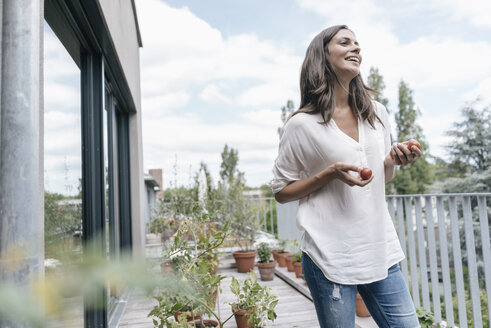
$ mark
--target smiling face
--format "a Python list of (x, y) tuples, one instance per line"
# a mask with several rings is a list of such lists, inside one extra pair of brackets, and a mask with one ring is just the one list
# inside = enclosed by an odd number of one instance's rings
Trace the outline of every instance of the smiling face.
[(333, 68), (339, 79), (346, 81), (350, 81), (359, 74), (360, 70), (359, 70), (362, 59), (360, 52), (361, 50), (354, 34), (348, 29), (342, 29), (328, 42), (328, 51)]

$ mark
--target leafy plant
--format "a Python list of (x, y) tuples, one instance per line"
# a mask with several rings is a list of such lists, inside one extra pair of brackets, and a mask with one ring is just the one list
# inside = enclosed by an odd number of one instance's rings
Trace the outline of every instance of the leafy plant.
[(447, 327), (446, 323), (443, 321), (439, 323), (436, 323), (435, 320), (434, 316), (432, 312), (428, 311), (422, 307), (417, 307), (416, 311), (420, 325), (421, 323), (421, 328), (442, 328)]
[(164, 252), (164, 259), (170, 259), (174, 270), (174, 275), (195, 293), (188, 294), (165, 289), (160, 290), (155, 299), (159, 302), (148, 315), (153, 317), (154, 327), (187, 327), (185, 323), (176, 323), (173, 318), (176, 311), (184, 311), (183, 316), (193, 316), (197, 313), (218, 317), (214, 311), (214, 294), (219, 287), (221, 281), (226, 277), (219, 275), (214, 275), (213, 270), (218, 264), (217, 250), (229, 234), (229, 222), (221, 223), (217, 221), (217, 213), (211, 215), (203, 211), (199, 206), (194, 206), (193, 211), (193, 219), (182, 222), (175, 235), (174, 240), (169, 249)]
[(276, 295), (272, 293), (270, 288), (266, 286), (261, 286), (257, 281), (257, 277), (255, 272), (251, 271), (246, 279), (241, 283), (233, 276), (230, 288), (232, 292), (236, 297), (236, 301), (234, 303), (230, 303), (234, 312), (241, 310), (245, 310), (245, 314), (248, 318), (248, 322), (254, 326), (252, 327), (259, 327), (264, 326), (266, 321), (269, 320), (273, 321), (276, 319), (277, 315), (274, 310), (278, 302), (278, 299)]
[(422, 328), (429, 328), (433, 327), (433, 324), (435, 320), (433, 314), (425, 309), (421, 307), (416, 308), (416, 310), (419, 322), (420, 323)]
[(271, 250), (267, 243), (261, 243), (257, 250), (260, 264), (261, 263), (269, 263), (271, 259)]
[(179, 220), (172, 217), (159, 216), (152, 220), (148, 225), (150, 232), (156, 234), (160, 234), (162, 243), (169, 237), (168, 235), (169, 233), (173, 234), (177, 229), (179, 225)]
[(278, 245), (279, 243), (279, 248), (277, 249), (278, 253), (284, 253), (287, 246), (289, 242), (289, 239), (288, 239), (284, 238), (286, 239), (280, 239)]
[(293, 255), (293, 261), (291, 262), (301, 262), (302, 260), (302, 251), (299, 251), (294, 254)]

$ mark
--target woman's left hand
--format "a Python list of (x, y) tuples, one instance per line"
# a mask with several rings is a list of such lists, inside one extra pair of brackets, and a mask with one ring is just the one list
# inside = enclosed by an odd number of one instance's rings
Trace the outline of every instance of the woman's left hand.
[(409, 150), (408, 146), (411, 141), (413, 143), (418, 141), (412, 139), (411, 140), (405, 141), (401, 143), (397, 143), (393, 144), (389, 153), (387, 156), (386, 160), (391, 160), (394, 165), (399, 165), (403, 166), (411, 163), (417, 158), (422, 156), (421, 149), (414, 145)]

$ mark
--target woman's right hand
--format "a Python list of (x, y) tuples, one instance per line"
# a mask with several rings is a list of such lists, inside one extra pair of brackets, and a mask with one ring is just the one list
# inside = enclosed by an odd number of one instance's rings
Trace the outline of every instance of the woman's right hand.
[(354, 171), (358, 173), (361, 171), (362, 167), (341, 162), (337, 162), (332, 165), (334, 171), (335, 177), (350, 186), (358, 186), (362, 187), (366, 185), (372, 181), (374, 177), (373, 174), (368, 180), (362, 180), (360, 176), (354, 176), (348, 172), (350, 171)]
[[(297, 200), (307, 196), (313, 192), (325, 186), (326, 184), (335, 179), (339, 179), (350, 186), (358, 186), (362, 187), (373, 181), (373, 175), (367, 180), (362, 180), (359, 174), (362, 168), (357, 166), (339, 162), (338, 162), (327, 167), (327, 168), (316, 174), (304, 179), (294, 181), (287, 185), (280, 191), (275, 194), (275, 199), (280, 203), (284, 203)], [(358, 173), (358, 175), (354, 176), (349, 173), (350, 171), (354, 171)]]

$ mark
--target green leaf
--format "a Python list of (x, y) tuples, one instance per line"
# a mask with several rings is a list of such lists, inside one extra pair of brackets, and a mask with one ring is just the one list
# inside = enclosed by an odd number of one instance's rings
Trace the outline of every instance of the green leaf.
[(240, 291), (240, 287), (238, 282), (236, 278), (234, 277), (232, 277), (232, 282), (230, 288), (233, 294), (235, 295), (239, 295)]

